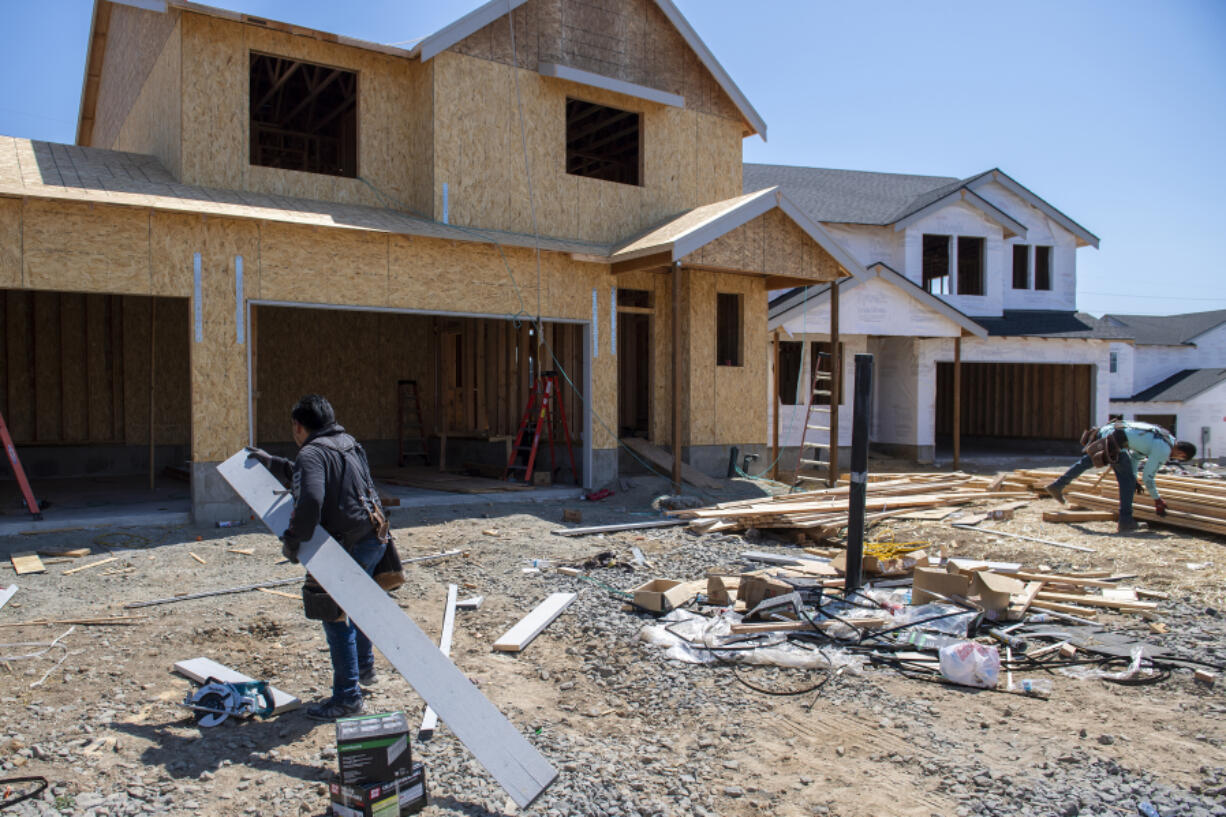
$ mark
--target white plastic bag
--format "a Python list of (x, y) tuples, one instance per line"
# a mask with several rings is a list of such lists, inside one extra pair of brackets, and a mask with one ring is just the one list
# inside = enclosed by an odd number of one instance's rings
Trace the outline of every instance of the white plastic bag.
[(998, 682), (1000, 669), (1000, 656), (996, 646), (984, 645), (969, 640), (943, 646), (939, 651), (940, 670), (944, 678), (959, 685), (991, 689), (995, 688)]

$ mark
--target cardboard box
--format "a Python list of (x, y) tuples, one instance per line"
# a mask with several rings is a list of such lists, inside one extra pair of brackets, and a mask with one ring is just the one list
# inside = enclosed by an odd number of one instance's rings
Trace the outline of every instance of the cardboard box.
[(742, 574), (737, 593), (738, 601), (743, 601), (748, 609), (751, 609), (766, 599), (788, 594), (794, 591), (792, 585), (778, 578), (756, 574)]
[(919, 605), (931, 602), (942, 602), (934, 593), (949, 597), (955, 595), (965, 596), (969, 595), (970, 579), (966, 576), (956, 573), (949, 573), (943, 570), (926, 568), (916, 568), (914, 572), (911, 604)]
[(1017, 579), (984, 570), (974, 573), (970, 585), (970, 593), (978, 597), (981, 605), (988, 611), (1002, 612), (1008, 608), (1013, 594), (1022, 593), (1025, 589), (1025, 583)]
[(667, 612), (686, 602), (692, 595), (688, 587), (684, 586), (682, 582), (666, 579), (654, 579), (633, 589), (633, 602), (636, 606), (655, 612)]
[(707, 596), (709, 604), (724, 606), (735, 603), (740, 582), (740, 576), (732, 576), (710, 575), (707, 580)]
[(408, 773), (391, 782), (347, 785), (335, 781), (330, 784), (332, 814), (336, 817), (401, 817), (418, 813), (427, 805), (427, 794), (424, 764), (416, 762)]
[(335, 723), (340, 783), (346, 785), (393, 781), (412, 772), (411, 753), (409, 743), (409, 725), (402, 711), (340, 719)]

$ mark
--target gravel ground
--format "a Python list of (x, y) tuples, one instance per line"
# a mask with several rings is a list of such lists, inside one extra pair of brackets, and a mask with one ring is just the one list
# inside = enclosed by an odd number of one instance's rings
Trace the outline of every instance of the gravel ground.
[[(714, 567), (735, 568), (746, 548), (788, 550), (782, 543), (671, 528), (580, 538), (552, 537), (565, 508), (582, 509), (585, 524), (644, 519), (662, 484), (643, 478), (634, 490), (599, 503), (496, 504), (395, 515), (404, 557), (463, 547), (467, 556), (410, 565), (397, 602), (435, 638), (448, 582), (486, 598), (481, 609), (458, 614), (452, 658), (559, 770), (559, 779), (524, 813), (540, 815), (840, 815), (844, 817), (1140, 814), (1143, 802), (1162, 815), (1226, 815), (1226, 697), (1180, 670), (1162, 683), (1138, 688), (1056, 675), (1049, 701), (924, 683), (881, 668), (832, 676), (819, 690), (796, 696), (766, 696), (741, 684), (731, 668), (670, 663), (637, 636), (651, 616), (630, 610), (598, 585), (549, 571), (526, 573), (532, 559), (575, 564), (608, 549), (622, 561), (587, 574), (608, 587), (627, 588), (653, 577), (696, 579)], [(4, 812), (19, 815), (325, 815), (327, 781), (335, 764), (331, 727), (311, 722), (298, 712), (201, 731), (177, 704), (192, 686), (167, 671), (178, 660), (205, 655), (309, 700), (326, 694), (330, 676), (323, 635), (290, 598), (253, 592), (136, 610), (144, 618), (128, 627), (78, 627), (45, 657), (0, 666), (0, 777), (44, 775), (54, 783), (45, 795)], [(1010, 521), (982, 526), (1094, 546), (1093, 556), (1027, 544), (932, 523), (902, 523), (877, 531), (878, 538), (919, 537), (956, 555), (1018, 560), (1059, 570), (1096, 567), (1140, 574), (1136, 584), (1173, 594), (1159, 609), (1168, 633), (1155, 635), (1140, 618), (1104, 616), (1110, 627), (1204, 660), (1226, 664), (1226, 623), (1217, 611), (1223, 588), (1213, 567), (1189, 570), (1187, 564), (1221, 561), (1222, 540), (1158, 531), (1120, 538), (1097, 526), (1048, 525), (1039, 519), (1051, 501), (1036, 501)], [(301, 568), (281, 563), (276, 539), (249, 526), (238, 530), (136, 530), (99, 540), (118, 548), (115, 562), (65, 577), (63, 571), (78, 564), (52, 564), (46, 574), (20, 577), (21, 591), (0, 614), (0, 622), (118, 614), (124, 603), (299, 575)], [(502, 790), (442, 724), (432, 740), (412, 744), (427, 766), (431, 801), (425, 816), (519, 814)], [(551, 591), (577, 591), (578, 600), (518, 657), (492, 652), (490, 644)], [(381, 657), (379, 682), (368, 699), (368, 711), (406, 710), (415, 722), (423, 704)], [(755, 668), (744, 672), (754, 684), (795, 689), (826, 677), (803, 671)], [(90, 544), (92, 533), (0, 540), (0, 552)], [(65, 626), (0, 627), (0, 642), (46, 642), (69, 628)], [(625, 566), (631, 545), (643, 550), (653, 569)]]

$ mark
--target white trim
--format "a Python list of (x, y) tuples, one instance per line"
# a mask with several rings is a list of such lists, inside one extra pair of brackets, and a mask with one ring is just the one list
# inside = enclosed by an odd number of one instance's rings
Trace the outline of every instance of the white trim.
[(578, 83), (649, 101), (680, 108), (686, 107), (684, 97), (649, 87), (556, 63), (539, 63), (538, 73), (544, 76)]
[[(442, 630), (439, 641), (439, 651), (445, 656), (450, 657), (453, 638), (455, 616), (457, 607), (458, 588), (457, 584), (449, 584), (446, 597)], [(432, 736), (438, 722), (438, 714), (427, 705), (419, 731), (418, 739), (422, 740)]]
[(1000, 170), (995, 169), (968, 183), (967, 187), (972, 191), (994, 181), (1055, 221), (1083, 242), (1095, 248), (1099, 248), (1099, 238), (1094, 235)]
[(760, 192), (732, 209), (722, 212), (670, 241), (672, 261), (678, 261), (705, 246), (718, 238), (777, 207), (777, 198), (769, 194), (777, 192), (777, 188), (769, 188)]
[(533, 610), (499, 638), (493, 645), (494, 650), (504, 652), (520, 652), (570, 605), (577, 597), (577, 593), (553, 593), (540, 603)]
[(194, 339), (196, 343), (202, 343), (204, 339), (203, 332), (202, 276), (202, 256), (201, 252), (194, 252), (193, 257), (193, 287)]
[(425, 38), (415, 46), (410, 53), (425, 62), (475, 33), (523, 4), (528, 0), (492, 0)]

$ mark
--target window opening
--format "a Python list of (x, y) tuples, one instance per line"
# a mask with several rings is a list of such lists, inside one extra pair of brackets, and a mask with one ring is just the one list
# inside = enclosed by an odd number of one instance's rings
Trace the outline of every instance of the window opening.
[(979, 237), (958, 237), (958, 262), (957, 291), (959, 295), (984, 295), (984, 239)]
[(256, 165), (348, 177), (357, 177), (357, 73), (279, 57), (252, 53), (250, 59), (250, 163)]
[(780, 341), (779, 345), (778, 370), (780, 402), (784, 405), (796, 405), (800, 404), (798, 392), (798, 380), (801, 369), (801, 361), (803, 349), (802, 341)]
[(640, 149), (641, 117), (639, 113), (622, 110), (574, 99), (566, 99), (566, 172), (575, 175), (632, 185), (640, 185)]
[(924, 235), (922, 251), (922, 283), (925, 290), (933, 294), (950, 294), (950, 236), (944, 235)]
[(651, 292), (644, 290), (624, 289), (619, 287), (617, 291), (617, 306), (622, 307), (647, 308), (651, 308)]
[(1012, 267), (1013, 289), (1029, 289), (1029, 245), (1023, 244), (1014, 244), (1012, 250)]
[(1051, 246), (1035, 246), (1035, 269), (1034, 286), (1036, 290), (1051, 290), (1052, 286), (1051, 279)]
[(1109, 352), (1109, 373), (1117, 373), (1118, 369), (1118, 352)]
[(741, 321), (741, 294), (717, 293), (717, 366), (742, 366)]

